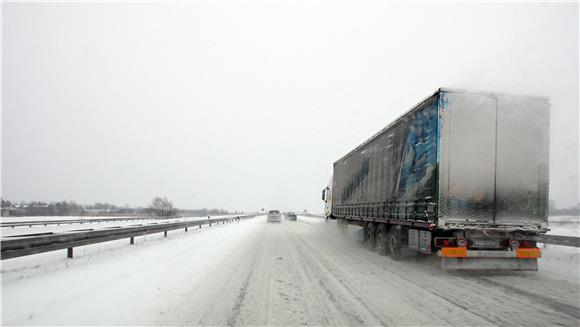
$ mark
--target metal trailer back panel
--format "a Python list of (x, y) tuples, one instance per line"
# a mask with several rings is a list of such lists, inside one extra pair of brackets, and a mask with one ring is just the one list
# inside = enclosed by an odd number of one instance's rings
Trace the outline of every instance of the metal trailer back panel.
[(331, 215), (336, 218), (362, 217), (395, 219), (410, 222), (423, 222), (427, 226), (445, 229), (492, 227), (543, 232), (547, 226), (549, 163), (549, 102), (547, 98), (509, 95), (441, 88), (405, 114), (333, 164)]

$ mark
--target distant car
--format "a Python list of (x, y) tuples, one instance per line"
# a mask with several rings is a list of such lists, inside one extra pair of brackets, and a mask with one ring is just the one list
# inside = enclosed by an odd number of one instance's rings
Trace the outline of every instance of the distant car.
[(276, 210), (269, 210), (267, 216), (267, 222), (281, 222), (281, 215), (280, 211)]
[(290, 221), (297, 221), (297, 216), (296, 214), (292, 212), (289, 212), (285, 214), (286, 219)]

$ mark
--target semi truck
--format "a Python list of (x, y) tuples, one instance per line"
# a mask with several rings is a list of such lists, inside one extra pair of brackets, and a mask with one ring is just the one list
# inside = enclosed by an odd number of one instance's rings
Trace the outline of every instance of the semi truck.
[(410, 255), (431, 254), (439, 256), (442, 268), (448, 270), (520, 270), (537, 271), (541, 251), (536, 244), (537, 236), (547, 232), (549, 177), (549, 113), (550, 103), (548, 98), (440, 88), (393, 122), (335, 162), (330, 183), (322, 192), (327, 219), (337, 220), (339, 226), (356, 225), (363, 227), (365, 246), (398, 260)]

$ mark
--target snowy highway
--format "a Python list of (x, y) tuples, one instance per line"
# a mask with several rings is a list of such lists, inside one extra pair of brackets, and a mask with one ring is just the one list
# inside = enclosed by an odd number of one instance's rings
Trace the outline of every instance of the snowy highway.
[(180, 231), (171, 232), (168, 239), (157, 235), (144, 237), (131, 247), (122, 241), (84, 247), (73, 260), (64, 258), (63, 253), (48, 253), (36, 256), (12, 259), (2, 262), (2, 324), (7, 325), (511, 325), (544, 326), (549, 325), (578, 326), (580, 322), (580, 284), (577, 265), (578, 249), (563, 249), (555, 246), (546, 248), (538, 272), (469, 273), (440, 271), (433, 257), (396, 261), (365, 249), (355, 239), (352, 226), (348, 235), (341, 234), (335, 224), (321, 219), (299, 216), (297, 223), (283, 220), (281, 224), (268, 224), (263, 215), (243, 222), (193, 230), (187, 233)]

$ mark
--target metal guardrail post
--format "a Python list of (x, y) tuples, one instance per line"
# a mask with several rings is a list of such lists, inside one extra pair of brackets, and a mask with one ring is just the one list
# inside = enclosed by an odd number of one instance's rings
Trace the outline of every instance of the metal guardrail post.
[[(73, 248), (76, 247), (129, 238), (130, 244), (134, 244), (134, 238), (138, 236), (153, 234), (163, 232), (166, 238), (169, 230), (175, 230), (183, 228), (187, 230), (191, 227), (206, 225), (211, 224), (213, 220), (209, 220), (178, 222), (165, 224), (140, 225), (98, 230), (91, 229), (87, 230), (71, 231), (59, 233), (45, 233), (15, 236), (13, 237), (2, 237), (0, 244), (2, 249), (0, 257), (1, 260), (25, 256), (66, 249), (68, 258), (73, 258)], [(213, 222), (224, 223), (234, 222), (236, 220), (229, 218), (218, 218)], [(240, 220), (246, 220), (256, 215), (237, 217)]]

